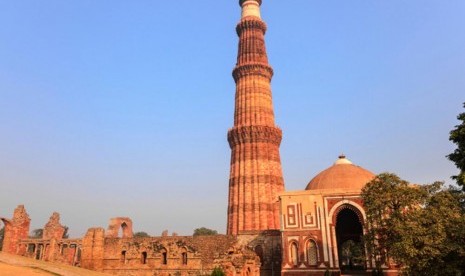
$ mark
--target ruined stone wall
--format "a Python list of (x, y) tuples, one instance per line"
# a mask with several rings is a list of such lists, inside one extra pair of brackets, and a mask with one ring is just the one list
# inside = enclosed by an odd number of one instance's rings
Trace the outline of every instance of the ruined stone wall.
[(267, 231), (251, 231), (237, 236), (239, 245), (246, 247), (255, 252), (260, 261), (260, 275), (263, 276), (281, 275), (282, 251), (281, 236), (281, 232), (276, 230), (271, 230)]
[(123, 239), (124, 238), (132, 238), (133, 236), (133, 224), (131, 219), (127, 217), (119, 217), (115, 218), (111, 218), (108, 229), (106, 232), (106, 237), (111, 237), (115, 238), (119, 236), (119, 231), (121, 230)]
[(13, 218), (10, 220), (4, 218), (0, 218), (5, 225), (5, 230), (4, 235), (3, 246), (2, 251), (12, 254), (19, 254), (21, 255), (25, 253), (24, 248), (18, 246), (21, 239), (27, 239), (29, 234), (30, 226), (30, 219), (23, 205), (19, 205), (14, 211)]
[(170, 237), (126, 238), (105, 237), (103, 228), (91, 228), (83, 240), (81, 267), (117, 275), (135, 275), (140, 276), (151, 275), (207, 275), (216, 267), (221, 267), (230, 276), (242, 275), (259, 275), (259, 259), (254, 252), (239, 244), (237, 238), (223, 235), (211, 236), (184, 237), (174, 236)]
[(102, 228), (90, 228), (87, 232), (82, 241), (81, 267), (93, 270), (99, 271), (103, 271), (103, 253), (105, 249), (104, 246), (105, 234), (105, 230)]
[(54, 212), (47, 223), (46, 224), (43, 229), (43, 239), (54, 239), (58, 240), (62, 239), (65, 231), (65, 227), (61, 225), (60, 221), (60, 217), (59, 213), (55, 212)]
[[(246, 276), (260, 275), (260, 270), (267, 266), (272, 258), (266, 252), (280, 253), (276, 251), (270, 250), (269, 246), (279, 244), (267, 235), (260, 237), (255, 233), (245, 236), (231, 236), (225, 235), (186, 237), (175, 236), (149, 237), (133, 237), (132, 222), (129, 218), (115, 218), (110, 220), (110, 224), (107, 231), (103, 228), (90, 228), (83, 239), (63, 239), (64, 228), (60, 223), (60, 217), (58, 213), (53, 213), (44, 228), (43, 239), (28, 239), (29, 227), (30, 220), (23, 206), (19, 206), (15, 211), (13, 219), (9, 220), (5, 219), (6, 229), (4, 248), (7, 252), (40, 260), (77, 265), (89, 269), (109, 273), (115, 275), (151, 276), (156, 275), (184, 276), (193, 275), (209, 275), (216, 266), (222, 268), (228, 276)], [(266, 254), (253, 252), (257, 246), (263, 247)], [(264, 262), (262, 268), (260, 259)]]

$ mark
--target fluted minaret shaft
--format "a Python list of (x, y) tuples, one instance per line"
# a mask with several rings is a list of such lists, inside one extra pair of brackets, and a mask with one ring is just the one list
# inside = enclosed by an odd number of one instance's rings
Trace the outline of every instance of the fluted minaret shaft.
[(236, 83), (234, 126), (228, 133), (228, 141), (232, 151), (231, 156), (229, 188), (228, 220), (227, 233), (235, 235), (249, 231), (279, 229), (279, 215), (278, 194), (284, 190), (284, 185), (280, 159), (279, 148), (282, 136), (282, 132), (275, 124), (270, 83), (273, 73), (267, 57), (264, 38), (266, 30), (266, 25), (261, 19), (260, 10), (261, 0), (239, 0), (242, 10), (242, 17), (236, 28), (239, 39), (239, 46), (236, 66), (233, 71), (233, 76)]

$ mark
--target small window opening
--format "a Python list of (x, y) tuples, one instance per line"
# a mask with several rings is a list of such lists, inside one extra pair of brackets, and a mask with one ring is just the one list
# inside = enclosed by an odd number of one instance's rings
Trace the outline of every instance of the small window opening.
[(182, 263), (183, 265), (187, 265), (187, 254), (188, 253), (184, 252), (182, 254)]
[(166, 265), (167, 263), (167, 252), (163, 252), (162, 255), (162, 264)]
[(61, 249), (61, 255), (64, 255), (66, 251), (68, 246), (65, 244), (64, 244)]
[(126, 251), (122, 251), (121, 254), (121, 263), (125, 264), (126, 262)]
[(141, 257), (141, 262), (142, 264), (146, 264), (147, 262), (147, 252), (142, 252)]
[(125, 238), (127, 237), (128, 225), (127, 226), (126, 222), (123, 222), (118, 229), (118, 237), (121, 238)]
[(81, 259), (81, 249), (79, 248), (77, 248), (76, 259), (77, 262), (79, 263)]

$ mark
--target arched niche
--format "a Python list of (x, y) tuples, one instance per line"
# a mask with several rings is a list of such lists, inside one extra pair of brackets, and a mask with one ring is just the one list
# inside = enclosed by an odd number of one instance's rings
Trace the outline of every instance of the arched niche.
[(132, 221), (130, 218), (124, 217), (116, 217), (118, 218), (113, 218), (111, 219), (106, 233), (106, 237), (109, 238), (132, 238), (133, 236), (133, 226)]

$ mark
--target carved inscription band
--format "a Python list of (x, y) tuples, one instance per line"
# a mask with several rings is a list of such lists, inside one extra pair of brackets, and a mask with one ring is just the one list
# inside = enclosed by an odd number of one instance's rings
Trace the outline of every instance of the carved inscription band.
[(245, 143), (264, 142), (271, 143), (279, 146), (281, 142), (282, 136), (282, 130), (276, 127), (264, 126), (241, 126), (239, 127), (234, 127), (228, 131), (228, 141), (232, 149), (236, 145)]
[(258, 29), (260, 30), (265, 34), (267, 30), (267, 26), (266, 23), (260, 20), (250, 19), (246, 19), (239, 22), (236, 27), (236, 32), (239, 37), (243, 31), (247, 29)]
[(252, 185), (255, 183), (276, 183), (280, 185), (284, 182), (282, 177), (280, 176), (268, 175), (258, 175), (256, 176), (244, 176), (234, 177), (230, 179), (229, 184), (231, 187), (243, 184)]
[(259, 210), (261, 212), (273, 212), (275, 209), (276, 203), (262, 202), (258, 202), (260, 203), (254, 203), (246, 204), (248, 203), (242, 204), (235, 204), (228, 207), (229, 212), (232, 213), (237, 213), (241, 209), (245, 211), (250, 211), (250, 212)]
[(233, 76), (236, 83), (242, 77), (249, 75), (256, 75), (266, 77), (270, 82), (273, 75), (273, 70), (270, 65), (258, 63), (253, 63), (255, 64), (248, 64), (236, 66), (234, 70), (233, 71)]

